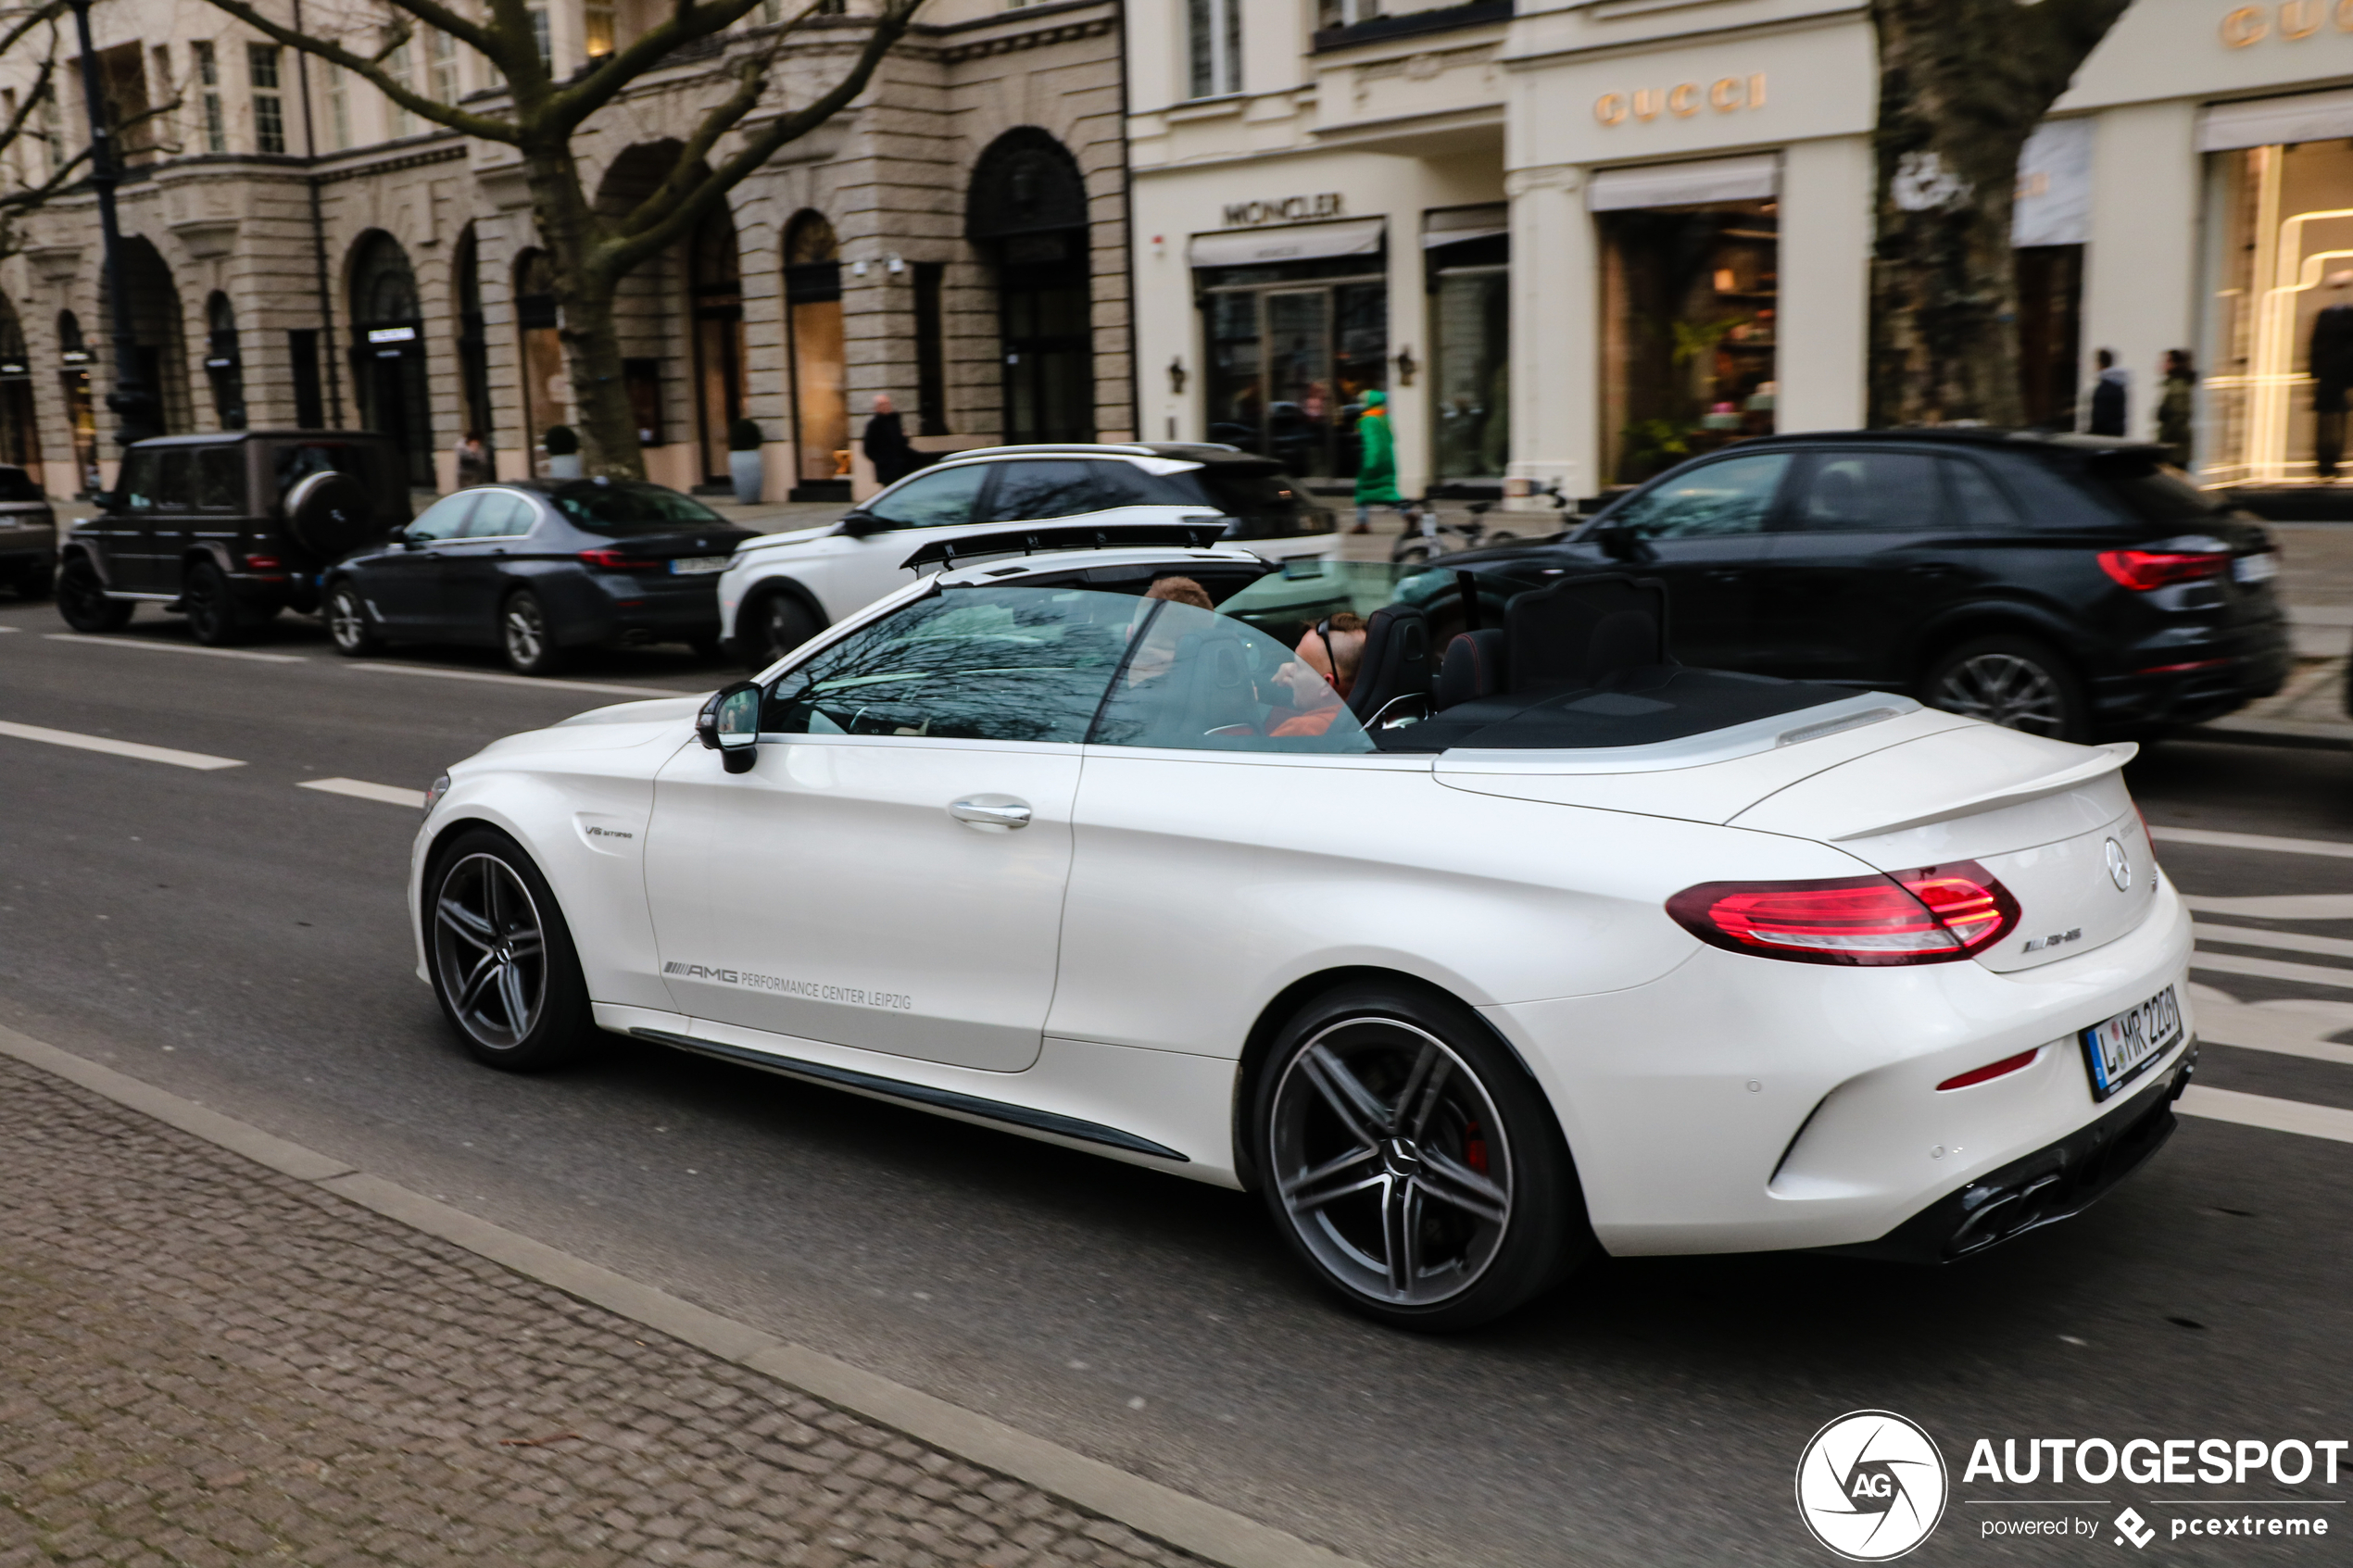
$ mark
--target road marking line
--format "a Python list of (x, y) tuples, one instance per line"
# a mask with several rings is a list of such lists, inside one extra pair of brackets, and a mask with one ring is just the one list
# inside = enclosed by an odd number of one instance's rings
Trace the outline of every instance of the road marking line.
[(299, 782), (297, 787), (342, 796), (422, 809), (425, 793), (417, 789), (376, 784), (339, 777)]
[(14, 633), (20, 633), (24, 628), (13, 625), (0, 625), (0, 634)]
[(2322, 985), (2340, 989), (2353, 989), (2353, 968), (2335, 968), (2249, 957), (2212, 953), (2201, 948), (2193, 952), (2189, 966), (2195, 971), (2246, 975)]
[(245, 765), (240, 760), (97, 736), (88, 735), (0, 721), (0, 735), (205, 771), (232, 768)]
[(2149, 830), (2158, 842), (2220, 847), (2353, 859), (2353, 843), (2293, 838), (2162, 826)]
[(2337, 1044), (2322, 1037), (2353, 1024), (2353, 1020), (2339, 1020), (2288, 1012), (2281, 1009), (2233, 1003), (2199, 1002), (2196, 1008), (2196, 1033), (2199, 1041), (2344, 1065), (2353, 1066), (2353, 1046)]
[(700, 696), (705, 694), (667, 689), (535, 677), (411, 665), (373, 662), (357, 662), (346, 665), (348, 669), (519, 685), (542, 689), (589, 691), (641, 697), (670, 697)]
[(2197, 921), (2193, 927), (2202, 948), (2205, 943), (2266, 947), (2342, 958), (2353, 958), (2353, 940), (2209, 922)]
[(44, 633), (44, 640), (107, 647), (170, 651), (264, 662), (308, 662), (306, 657), (186, 644), (72, 633)]
[(2195, 1085), (2191, 1085), (2177, 1103), (2179, 1112), (2237, 1124), (2353, 1143), (2353, 1110)]
[(2322, 921), (2353, 920), (2353, 895), (2308, 894), (2223, 897), (2183, 895), (2182, 903), (2195, 912), (2284, 921)]

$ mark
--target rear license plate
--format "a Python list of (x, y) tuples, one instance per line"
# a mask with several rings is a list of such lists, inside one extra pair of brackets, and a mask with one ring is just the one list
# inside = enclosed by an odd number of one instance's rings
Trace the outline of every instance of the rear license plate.
[(2271, 580), (2279, 573), (2277, 555), (2268, 552), (2238, 556), (2233, 561), (2233, 575), (2237, 582), (2246, 584), (2261, 583)]
[(2183, 1023), (2175, 988), (2170, 985), (2155, 997), (2080, 1034), (2095, 1100), (2106, 1100), (2137, 1077), (2183, 1037)]
[(722, 556), (686, 558), (672, 559), (669, 571), (676, 575), (706, 574), (723, 571), (728, 566), (730, 558)]

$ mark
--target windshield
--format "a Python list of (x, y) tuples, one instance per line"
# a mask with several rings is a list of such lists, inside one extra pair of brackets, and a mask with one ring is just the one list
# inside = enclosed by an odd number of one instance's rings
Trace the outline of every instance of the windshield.
[(665, 532), (683, 527), (726, 526), (725, 520), (691, 497), (649, 482), (598, 479), (575, 481), (550, 491), (549, 497), (571, 523), (591, 533), (615, 535)]
[(2227, 508), (2216, 496), (2198, 488), (2184, 473), (2148, 456), (2135, 453), (2117, 453), (2095, 459), (2091, 470), (2136, 519), (2152, 523), (2209, 523), (2227, 513)]

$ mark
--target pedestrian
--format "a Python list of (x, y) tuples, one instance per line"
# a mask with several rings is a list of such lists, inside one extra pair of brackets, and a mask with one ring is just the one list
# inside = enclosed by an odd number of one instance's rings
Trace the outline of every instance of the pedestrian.
[(2095, 352), (2095, 364), (2098, 373), (2090, 395), (2087, 430), (2090, 434), (2121, 437), (2126, 433), (2128, 416), (2127, 398), (2129, 372), (2117, 366), (2112, 350), (2102, 348)]
[(1363, 408), (1354, 426), (1360, 446), (1353, 495), (1356, 509), (1355, 533), (1370, 533), (1369, 513), (1374, 506), (1402, 507), (1403, 499), (1397, 487), (1393, 433), (1385, 410), (1385, 392), (1372, 388), (1362, 395)]
[(881, 393), (875, 397), (871, 416), (862, 434), (862, 448), (878, 483), (887, 487), (922, 466), (922, 460), (910, 443), (889, 395)]
[(468, 429), (455, 446), (456, 485), (461, 488), (490, 483), (492, 477), (487, 448), (479, 432)]
[(2162, 370), (2162, 389), (2157, 414), (2157, 439), (2167, 448), (2169, 459), (2174, 466), (2187, 470), (2191, 458), (2193, 398), (2196, 379), (2191, 353), (2184, 348), (2166, 352)]

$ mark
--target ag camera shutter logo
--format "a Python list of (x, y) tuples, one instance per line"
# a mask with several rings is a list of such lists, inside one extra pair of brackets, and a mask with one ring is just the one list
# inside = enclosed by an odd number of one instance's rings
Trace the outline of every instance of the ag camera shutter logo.
[(1923, 1429), (1905, 1417), (1884, 1411), (1860, 1411), (1840, 1417), (1822, 1427), (1807, 1444), (1797, 1467), (1795, 1486), (1799, 1513), (1812, 1535), (1827, 1549), (1848, 1561), (1876, 1562), (1901, 1557), (1927, 1539), (1940, 1521), (1947, 1501), (1948, 1475), (1940, 1450)]

